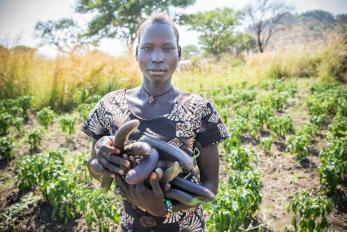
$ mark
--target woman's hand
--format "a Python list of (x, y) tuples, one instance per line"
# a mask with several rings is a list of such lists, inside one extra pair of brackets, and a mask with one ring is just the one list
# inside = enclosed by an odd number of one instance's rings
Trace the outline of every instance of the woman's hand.
[(95, 144), (94, 148), (95, 152), (95, 158), (90, 160), (89, 165), (90, 171), (97, 176), (104, 175), (115, 178), (116, 174), (124, 175), (126, 170), (130, 169), (130, 162), (123, 158), (122, 157), (119, 149), (113, 147), (113, 142), (114, 136), (104, 136), (98, 140)]
[(116, 177), (117, 183), (121, 190), (124, 194), (128, 200), (130, 202), (140, 208), (145, 210), (149, 213), (153, 215), (153, 216), (162, 217), (166, 214), (166, 208), (164, 204), (164, 194), (160, 187), (158, 178), (156, 173), (154, 171), (150, 176), (149, 180), (151, 188), (146, 187), (144, 183), (133, 185), (129, 185), (123, 180), (119, 177)]

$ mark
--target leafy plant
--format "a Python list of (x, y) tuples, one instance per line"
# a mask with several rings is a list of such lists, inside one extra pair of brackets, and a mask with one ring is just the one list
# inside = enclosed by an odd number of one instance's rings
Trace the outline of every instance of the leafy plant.
[(39, 123), (47, 129), (48, 127), (51, 123), (54, 117), (54, 113), (51, 109), (50, 107), (45, 107), (38, 111), (37, 114), (37, 119)]
[(319, 170), (320, 182), (322, 186), (322, 189), (326, 190), (330, 194), (334, 194), (338, 185), (342, 183), (342, 175), (347, 173), (347, 143), (346, 139), (334, 139), (329, 147), (321, 152), (320, 157), (321, 165), (320, 163)]
[(247, 217), (253, 214), (258, 207), (261, 201), (261, 196), (260, 192), (261, 186), (259, 173), (253, 170), (247, 171), (233, 171), (231, 172), (227, 183), (222, 184), (215, 200), (210, 204), (210, 208), (207, 208), (209, 216), (208, 220), (206, 222), (208, 231), (239, 231), (241, 226), (243, 225)]
[(17, 99), (18, 103), (18, 105), (21, 107), (22, 111), (22, 116), (23, 118), (27, 119), (28, 116), (28, 112), (32, 105), (32, 101), (33, 97), (31, 96), (22, 96)]
[(302, 159), (307, 157), (309, 153), (308, 147), (310, 140), (308, 136), (299, 134), (300, 135), (292, 135), (288, 137), (288, 143), (287, 150), (290, 151), (291, 154), (295, 155), (296, 160), (301, 161)]
[(246, 148), (238, 147), (231, 147), (227, 153), (227, 160), (228, 164), (232, 170), (238, 170), (242, 171), (246, 170), (251, 169), (251, 164), (250, 162), (254, 160), (254, 151), (250, 149)]
[(347, 117), (340, 114), (342, 113), (338, 112), (334, 118), (332, 122), (329, 126), (329, 134), (331, 137), (340, 138), (347, 138)]
[(266, 137), (261, 139), (259, 144), (262, 149), (263, 149), (265, 153), (269, 155), (270, 153), (271, 155), (271, 148), (273, 143), (273, 139), (270, 135), (269, 137)]
[(27, 135), (27, 139), (30, 145), (32, 151), (33, 150), (37, 150), (41, 142), (42, 138), (42, 133), (43, 133), (41, 129), (37, 128), (36, 128), (28, 131)]
[(288, 208), (288, 211), (292, 211), (294, 214), (293, 220), (292, 222), (296, 231), (305, 231), (312, 232), (316, 231), (318, 232), (322, 231), (329, 226), (326, 216), (332, 211), (333, 207), (332, 201), (324, 196), (312, 197), (308, 192), (304, 191), (302, 192), (297, 192), (292, 199)]
[(0, 157), (3, 158), (7, 159), (7, 160), (11, 159), (13, 155), (12, 156), (12, 151), (14, 147), (14, 139), (12, 137), (8, 136), (3, 136), (5, 137), (0, 137)]
[(6, 112), (0, 112), (0, 135), (3, 136), (7, 135), (9, 130), (10, 126), (12, 126), (13, 119), (12, 115)]
[(266, 125), (275, 136), (277, 138), (285, 138), (286, 135), (292, 133), (294, 133), (294, 129), (292, 120), (290, 116), (283, 116), (281, 117), (270, 117), (266, 123)]
[(83, 103), (79, 105), (78, 104), (77, 110), (79, 113), (80, 117), (82, 120), (86, 120), (88, 117), (90, 113), (94, 106), (94, 104), (91, 104)]
[(64, 115), (60, 120), (60, 125), (63, 132), (68, 134), (71, 135), (73, 134), (75, 129), (76, 119), (73, 115)]
[(18, 186), (20, 190), (30, 189), (37, 186), (39, 187), (41, 191), (45, 192), (48, 181), (54, 178), (67, 172), (67, 170), (64, 164), (64, 157), (66, 153), (64, 150), (52, 150), (47, 153), (39, 154), (34, 154), (29, 156), (25, 156), (17, 162), (18, 176)]

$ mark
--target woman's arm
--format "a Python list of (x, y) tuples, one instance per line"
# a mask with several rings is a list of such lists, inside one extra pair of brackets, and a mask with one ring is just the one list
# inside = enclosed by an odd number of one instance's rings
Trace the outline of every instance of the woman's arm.
[[(213, 192), (213, 193), (217, 194), (218, 189), (219, 177), (219, 156), (218, 145), (216, 144), (200, 149), (200, 154), (197, 159), (197, 163), (200, 171), (200, 177), (201, 185), (207, 188)], [(181, 203), (176, 203), (178, 204), (173, 204), (173, 212), (191, 208), (193, 206), (189, 206)]]

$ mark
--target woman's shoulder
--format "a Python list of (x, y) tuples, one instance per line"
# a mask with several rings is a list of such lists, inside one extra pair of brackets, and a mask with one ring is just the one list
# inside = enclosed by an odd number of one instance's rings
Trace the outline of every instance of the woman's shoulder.
[(125, 89), (118, 89), (105, 94), (106, 95), (103, 95), (99, 101), (99, 104), (102, 104), (106, 106), (109, 105), (119, 105), (124, 104), (126, 103), (124, 95), (125, 91)]
[(179, 102), (181, 104), (187, 104), (202, 105), (200, 106), (205, 105), (211, 101), (206, 97), (193, 93), (181, 91)]

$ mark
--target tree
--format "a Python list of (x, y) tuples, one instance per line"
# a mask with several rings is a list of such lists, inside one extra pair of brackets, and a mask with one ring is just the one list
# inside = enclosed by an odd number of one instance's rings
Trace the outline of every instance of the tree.
[(92, 13), (94, 16), (88, 24), (87, 30), (82, 36), (93, 38), (96, 42), (105, 37), (114, 38), (126, 39), (128, 46), (131, 46), (135, 40), (138, 28), (143, 21), (154, 12), (164, 12), (168, 13), (171, 7), (175, 7), (184, 8), (195, 3), (195, 0), (163, 0), (159, 1), (141, 0), (133, 0), (129, 1), (121, 0), (78, 0), (75, 9), (76, 12), (83, 14)]
[(245, 19), (250, 23), (249, 27), (250, 31), (256, 34), (257, 43), (259, 51), (263, 52), (272, 36), (277, 30), (282, 18), (287, 12), (291, 11), (292, 7), (281, 0), (257, 0), (252, 2), (253, 4), (249, 3), (244, 10)]
[(193, 57), (198, 55), (200, 52), (199, 48), (197, 46), (193, 45), (187, 45), (183, 47), (182, 48), (182, 55), (183, 59), (189, 59)]
[(195, 14), (181, 16), (180, 21), (181, 24), (189, 24), (190, 30), (194, 30), (200, 33), (199, 38), (199, 42), (207, 53), (215, 55), (218, 57), (223, 53), (231, 51), (232, 47), (235, 42), (234, 31), (234, 26), (238, 23), (239, 13), (230, 8), (224, 7), (204, 12), (200, 12)]
[(338, 25), (340, 32), (342, 32), (345, 36), (347, 39), (347, 14), (340, 14), (336, 16), (336, 21)]
[(327, 24), (331, 24), (335, 23), (335, 19), (333, 15), (329, 12), (321, 10), (310, 10), (312, 11), (307, 11), (301, 14), (301, 16), (305, 19), (312, 19), (317, 21), (321, 23)]
[(62, 18), (62, 19), (55, 21), (50, 20), (45, 22), (39, 21), (35, 26), (35, 30), (36, 36), (41, 37), (46, 43), (55, 45), (59, 51), (64, 53), (70, 51), (74, 48), (83, 44), (83, 43), (80, 37), (80, 33), (78, 30), (78, 26), (76, 22), (71, 19), (67, 18)]

